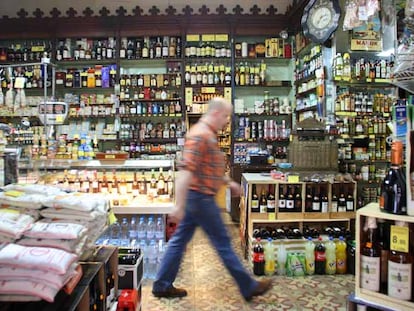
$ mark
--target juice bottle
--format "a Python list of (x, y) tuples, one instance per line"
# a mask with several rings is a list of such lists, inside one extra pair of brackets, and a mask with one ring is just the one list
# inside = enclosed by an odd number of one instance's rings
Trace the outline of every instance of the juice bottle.
[(312, 239), (312, 237), (308, 237), (308, 241), (306, 242), (305, 249), (306, 272), (307, 275), (313, 275), (315, 272), (315, 257), (314, 253), (315, 245)]
[(331, 275), (336, 273), (336, 246), (334, 242), (333, 241), (333, 237), (331, 236), (330, 235), (329, 240), (326, 244), (326, 256), (325, 273)]
[(265, 266), (264, 267), (264, 274), (268, 276), (272, 276), (275, 272), (275, 248), (273, 242), (273, 240), (270, 236), (267, 240), (267, 242), (264, 247)]
[(347, 246), (343, 236), (340, 236), (338, 241), (336, 245), (336, 273), (339, 274), (345, 274), (347, 271), (347, 264), (346, 266), (347, 258), (346, 248)]
[(283, 240), (281, 240), (278, 248), (277, 257), (277, 271), (278, 275), (285, 275), (286, 273), (286, 265), (287, 255), (285, 246)]

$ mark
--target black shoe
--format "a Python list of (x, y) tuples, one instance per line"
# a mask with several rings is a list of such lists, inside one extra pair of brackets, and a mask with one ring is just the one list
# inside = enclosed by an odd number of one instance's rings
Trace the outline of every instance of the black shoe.
[(250, 301), (254, 296), (259, 296), (265, 294), (272, 286), (272, 280), (270, 279), (265, 279), (258, 282), (258, 285), (251, 295), (245, 298), (246, 301)]
[(184, 289), (180, 288), (176, 288), (173, 286), (168, 289), (164, 291), (154, 291), (153, 289), (152, 293), (155, 297), (162, 298), (160, 297), (167, 298), (178, 298), (187, 296), (187, 291)]

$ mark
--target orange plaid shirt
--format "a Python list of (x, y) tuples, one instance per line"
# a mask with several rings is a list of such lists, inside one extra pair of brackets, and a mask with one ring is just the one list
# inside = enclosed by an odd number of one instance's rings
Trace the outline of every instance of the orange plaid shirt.
[(215, 195), (224, 183), (223, 179), (225, 171), (225, 158), (223, 153), (218, 146), (217, 139), (217, 134), (206, 122), (200, 121), (193, 125), (186, 136), (183, 153), (183, 159), (178, 166), (179, 169), (191, 171), (193, 175), (189, 189), (210, 195)]

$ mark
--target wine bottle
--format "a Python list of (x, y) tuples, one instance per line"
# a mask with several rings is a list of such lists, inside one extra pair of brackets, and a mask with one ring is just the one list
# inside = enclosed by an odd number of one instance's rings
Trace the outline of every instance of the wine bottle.
[(267, 211), (267, 197), (265, 188), (262, 188), (261, 193), (260, 199), (259, 202), (259, 209), (260, 213), (266, 213)]
[(379, 292), (380, 288), (380, 246), (378, 242), (377, 231), (377, 223), (375, 217), (367, 217), (364, 228), (365, 236), (365, 243), (363, 243), (361, 253), (361, 261), (360, 265), (361, 269), (360, 274), (361, 276), (360, 281), (361, 287), (372, 291)]
[[(402, 300), (412, 300), (413, 293), (412, 289), (413, 271), (413, 264), (414, 260), (410, 246), (410, 231), (407, 222), (401, 221), (395, 221), (395, 226), (391, 226), (391, 236), (405, 237), (398, 240), (399, 243), (391, 243), (390, 250), (390, 254), (388, 264), (388, 296)], [(405, 243), (401, 242), (405, 241)]]
[(395, 141), (392, 143), (391, 154), (391, 165), (383, 181), (381, 189), (380, 206), (380, 210), (388, 213), (404, 215), (407, 213), (406, 179), (401, 167), (403, 159), (402, 157), (403, 151), (403, 145), (401, 141)]
[(251, 209), (251, 212), (258, 212), (260, 211), (259, 206), (259, 198), (257, 192), (256, 186), (254, 183), (252, 186)]
[(351, 193), (352, 192), (349, 192), (346, 198), (346, 211), (349, 212), (355, 211), (354, 210), (354, 199)]
[(281, 186), (279, 187), (279, 191), (278, 208), (279, 212), (286, 212), (286, 200), (283, 187)]
[(346, 198), (344, 193), (341, 193), (338, 199), (338, 212), (345, 212), (346, 210)]
[(319, 194), (316, 189), (314, 189), (314, 193), (312, 203), (312, 212), (319, 212), (321, 211), (321, 207)]
[(302, 212), (302, 201), (301, 190), (299, 186), (296, 186), (295, 189), (294, 206), (294, 211), (297, 212)]
[(292, 187), (288, 185), (287, 187), (286, 196), (285, 194), (286, 200), (286, 211), (291, 212), (295, 211), (294, 210), (294, 197), (291, 188)]
[(274, 213), (275, 211), (275, 200), (274, 191), (274, 187), (271, 183), (269, 186), (269, 187), (267, 199), (267, 213)]
[(305, 205), (305, 211), (308, 212), (312, 212), (312, 207), (313, 199), (311, 191), (311, 187), (309, 185), (306, 190)]
[(377, 222), (378, 230), (378, 239), (380, 247), (381, 256), (380, 265), (381, 263), (380, 282), (380, 289), (381, 293), (387, 294), (388, 280), (388, 263), (389, 257), (390, 227), (389, 223), (382, 219), (378, 219), (378, 224)]
[(331, 199), (331, 212), (338, 212), (338, 199), (336, 194), (334, 192)]
[(330, 210), (327, 209), (329, 208), (328, 199), (327, 195), (324, 192), (321, 197), (321, 211), (322, 213), (326, 213)]

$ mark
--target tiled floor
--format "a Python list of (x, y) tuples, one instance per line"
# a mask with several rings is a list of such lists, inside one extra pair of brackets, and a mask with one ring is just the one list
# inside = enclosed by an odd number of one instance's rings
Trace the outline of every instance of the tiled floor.
[[(237, 286), (213, 249), (206, 236), (201, 230), (197, 230), (193, 239), (188, 245), (175, 286), (187, 288), (189, 295), (184, 298), (169, 299), (153, 297), (151, 293), (152, 281), (145, 279), (142, 291), (142, 311), (238, 311), (259, 310), (263, 311), (292, 310), (302, 311), (309, 310), (333, 311), (346, 310), (346, 297), (354, 290), (354, 275), (290, 277), (273, 276), (273, 288), (263, 296), (256, 297), (250, 302), (245, 302), (238, 290)], [(237, 226), (228, 222), (228, 229), (234, 238), (233, 244), (237, 252), (241, 255)], [(244, 264), (249, 268), (249, 263), (244, 260)], [(227, 216), (224, 212), (223, 216), (226, 220)]]

